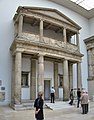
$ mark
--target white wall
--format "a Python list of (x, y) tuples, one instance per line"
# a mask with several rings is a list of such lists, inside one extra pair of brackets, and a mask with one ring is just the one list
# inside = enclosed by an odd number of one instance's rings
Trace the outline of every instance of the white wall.
[(94, 17), (90, 19), (89, 20), (89, 32), (90, 36), (94, 36)]
[[(16, 12), (18, 6), (33, 6), (38, 7), (36, 6), (47, 7), (54, 8), (60, 10), (62, 12), (71, 19), (77, 23), (79, 23), (77, 24), (83, 28), (80, 31), (80, 45), (81, 53), (85, 54), (82, 60), (82, 77), (84, 86), (87, 87), (87, 83), (86, 80), (88, 75), (87, 68), (87, 62), (86, 47), (83, 41), (83, 39), (87, 38), (89, 35), (89, 24), (94, 24), (93, 21), (93, 19), (91, 19), (91, 23), (87, 21), (89, 20), (76, 13), (66, 8), (51, 2), (47, 0), (4, 0), (0, 1), (0, 2), (0, 18), (1, 16), (0, 25), (0, 44), (0, 78), (3, 82), (3, 86), (5, 86), (5, 91), (6, 97), (5, 95), (6, 100), (3, 102), (0, 103), (2, 104), (6, 104), (10, 102), (11, 98), (11, 65), (11, 56), (10, 51), (9, 49), (11, 44), (14, 39), (14, 32), (13, 17)], [(91, 27), (91, 32), (93, 28), (94, 27)], [(93, 34), (92, 32), (91, 34)]]

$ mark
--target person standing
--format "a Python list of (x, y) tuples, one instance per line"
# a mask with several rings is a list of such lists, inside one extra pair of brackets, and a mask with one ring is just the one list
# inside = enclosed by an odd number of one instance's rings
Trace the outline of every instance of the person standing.
[(81, 94), (80, 88), (78, 88), (77, 93), (77, 108), (79, 108), (79, 106)]
[(53, 86), (51, 89), (51, 103), (54, 103), (55, 97), (55, 90)]
[(80, 99), (81, 101), (82, 110), (82, 114), (87, 114), (88, 112), (88, 104), (89, 98), (88, 94), (84, 91), (82, 91), (82, 94)]
[(38, 98), (36, 98), (34, 102), (35, 112), (35, 116), (36, 120), (44, 120), (43, 108), (44, 100), (42, 98), (42, 93), (40, 91), (38, 94)]

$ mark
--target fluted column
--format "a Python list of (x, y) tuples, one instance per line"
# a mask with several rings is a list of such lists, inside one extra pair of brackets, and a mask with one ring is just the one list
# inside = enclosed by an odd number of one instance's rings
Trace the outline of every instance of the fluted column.
[(54, 64), (54, 83), (55, 93), (55, 97), (58, 98), (58, 63), (56, 61)]
[(19, 18), (18, 31), (18, 36), (20, 36), (22, 32), (23, 24), (23, 15), (20, 15)]
[(43, 35), (43, 21), (44, 20), (40, 19), (40, 41), (42, 41)]
[(64, 90), (63, 99), (64, 101), (69, 100), (69, 79), (68, 66), (68, 60), (65, 59), (63, 64), (64, 68), (64, 73), (63, 78), (64, 76), (63, 83), (63, 90), (64, 88), (63, 92)]
[(43, 55), (39, 55), (38, 58), (38, 92), (41, 91), (44, 93), (44, 56)]
[(31, 62), (31, 76), (30, 89), (30, 99), (33, 99), (33, 101), (36, 97), (36, 60), (32, 59)]
[(82, 88), (82, 83), (81, 70), (81, 63), (79, 63), (81, 62), (77, 63), (77, 88), (81, 88), (80, 89)]
[(15, 59), (15, 83), (14, 90), (15, 88), (14, 95), (14, 100), (15, 104), (20, 104), (21, 102), (21, 52), (16, 52)]

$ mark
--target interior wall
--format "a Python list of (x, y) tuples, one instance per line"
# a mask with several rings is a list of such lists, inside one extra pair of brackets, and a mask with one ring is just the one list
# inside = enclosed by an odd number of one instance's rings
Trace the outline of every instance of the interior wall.
[(94, 36), (94, 17), (90, 19), (89, 20), (89, 34), (90, 38), (92, 36)]

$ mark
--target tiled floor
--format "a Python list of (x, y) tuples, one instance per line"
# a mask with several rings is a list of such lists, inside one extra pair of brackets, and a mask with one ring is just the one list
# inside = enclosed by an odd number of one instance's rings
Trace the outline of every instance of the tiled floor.
[[(89, 106), (89, 113), (84, 115), (82, 114), (81, 113), (81, 106), (80, 108), (76, 108), (76, 106), (70, 108), (66, 108), (58, 110), (43, 109), (45, 110), (44, 111), (45, 120), (94, 120), (94, 102), (91, 102)], [(19, 111), (15, 111), (10, 108), (11, 107), (5, 106), (0, 106), (0, 120), (35, 120), (34, 115), (34, 110), (29, 110)]]

